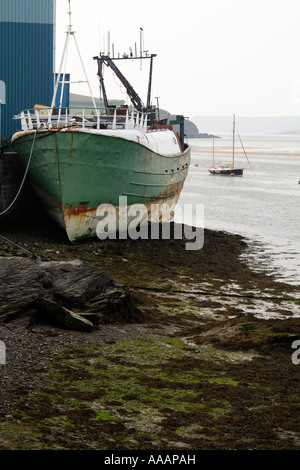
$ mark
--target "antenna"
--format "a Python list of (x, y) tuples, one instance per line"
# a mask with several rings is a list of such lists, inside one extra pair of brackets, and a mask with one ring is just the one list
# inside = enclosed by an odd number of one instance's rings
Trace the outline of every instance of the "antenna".
[[(143, 43), (143, 29), (144, 28), (140, 27), (140, 57), (142, 57)], [(142, 60), (141, 58), (140, 65), (140, 69), (142, 69)]]
[(101, 26), (100, 17), (100, 13), (99, 11), (98, 20), (98, 29), (99, 29), (98, 33), (99, 47), (99, 51), (101, 51)]
[(157, 119), (158, 123), (160, 121), (160, 117), (159, 104), (159, 98), (161, 97), (155, 97), (155, 98), (157, 102)]
[(110, 31), (108, 31), (107, 34), (107, 49), (108, 47), (107, 55), (110, 55)]
[(68, 14), (69, 16), (69, 22), (68, 29), (70, 33), (72, 31), (71, 16), (72, 15), (71, 10), (71, 0), (68, 0), (69, 8)]
[(143, 33), (143, 28), (140, 27), (140, 56), (142, 56), (143, 44), (142, 45), (143, 41), (143, 35), (142, 31)]

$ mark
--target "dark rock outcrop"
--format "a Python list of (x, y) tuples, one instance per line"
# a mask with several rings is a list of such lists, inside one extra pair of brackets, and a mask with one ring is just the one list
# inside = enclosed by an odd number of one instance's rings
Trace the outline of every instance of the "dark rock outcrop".
[(117, 285), (106, 273), (78, 260), (54, 262), (40, 262), (29, 258), (13, 257), (0, 258), (0, 323), (7, 322), (20, 318), (21, 322), (25, 317), (30, 321), (34, 318), (41, 320), (53, 321), (71, 329), (85, 331), (90, 331), (100, 323), (108, 323), (137, 320), (140, 314), (133, 304), (128, 288), (122, 285)]

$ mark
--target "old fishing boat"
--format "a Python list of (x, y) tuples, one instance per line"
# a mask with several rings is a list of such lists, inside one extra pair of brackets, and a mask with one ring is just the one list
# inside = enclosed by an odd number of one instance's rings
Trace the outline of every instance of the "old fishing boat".
[[(65, 56), (70, 38), (74, 38), (78, 54), (80, 54), (70, 20), (66, 36), (64, 51), (51, 105), (47, 106), (35, 105), (34, 109), (22, 111), (16, 118), (20, 119), (22, 129), (13, 135), (12, 140), (15, 149), (28, 171), (33, 186), (48, 212), (65, 230), (70, 240), (74, 241), (95, 235), (99, 220), (97, 209), (100, 204), (111, 204), (119, 215), (122, 204), (129, 207), (135, 204), (144, 204), (150, 212), (152, 205), (173, 207), (177, 202), (188, 172), (190, 161), (190, 147), (184, 143), (184, 116), (177, 116), (177, 120), (171, 123), (178, 126), (179, 133), (175, 133), (171, 125), (161, 125), (156, 119), (155, 109), (150, 105), (153, 54), (145, 54), (115, 57), (102, 53), (97, 57), (98, 73), (104, 104), (103, 108), (96, 107), (83, 65), (84, 74), (90, 90), (93, 106), (88, 109), (77, 109), (73, 113), (71, 109), (62, 108), (63, 87), (67, 82), (65, 70), (61, 67), (66, 63)], [(116, 65), (117, 60), (126, 59), (150, 60), (150, 66), (147, 101), (146, 106)], [(116, 108), (109, 106), (104, 85), (103, 72), (104, 65), (111, 68), (126, 89), (133, 106)], [(60, 98), (60, 106), (55, 109), (55, 100), (59, 87), (61, 83)]]
[[(235, 166), (235, 114), (233, 117), (233, 135), (232, 154), (232, 158), (231, 162), (217, 162), (219, 166), (215, 166), (214, 139), (213, 142), (213, 159), (212, 166), (207, 167), (211, 175), (239, 176), (243, 176), (243, 172), (245, 168)], [(239, 134), (238, 134), (244, 153), (249, 163), (250, 167), (251, 167), (250, 163), (246, 154), (244, 147), (240, 138)]]

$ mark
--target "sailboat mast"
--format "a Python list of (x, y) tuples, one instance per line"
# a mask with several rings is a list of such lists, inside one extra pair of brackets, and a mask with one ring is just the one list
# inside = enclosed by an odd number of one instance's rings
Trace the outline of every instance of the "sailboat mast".
[(215, 164), (214, 163), (214, 137), (213, 140), (213, 168)]
[(235, 147), (234, 149), (235, 143), (235, 113), (233, 116), (233, 146), (232, 161), (232, 167), (234, 167), (234, 155)]

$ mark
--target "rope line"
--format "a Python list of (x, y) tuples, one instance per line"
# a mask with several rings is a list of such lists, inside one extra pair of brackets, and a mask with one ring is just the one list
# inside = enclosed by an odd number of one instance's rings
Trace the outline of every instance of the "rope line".
[(36, 256), (33, 253), (28, 250), (24, 248), (18, 244), (1, 235), (0, 234), (0, 238), (1, 238), (5, 241), (11, 244), (28, 253), (33, 256)]
[(4, 211), (0, 213), (0, 218), (1, 218), (8, 214), (14, 206), (18, 199), (23, 189), (27, 175), (31, 161), (33, 153), (33, 151), (35, 143), (36, 135), (39, 129), (36, 129), (33, 140), (31, 148), (30, 156), (28, 161), (24, 176), (22, 180), (21, 184), (17, 193), (15, 197), (11, 203)]

